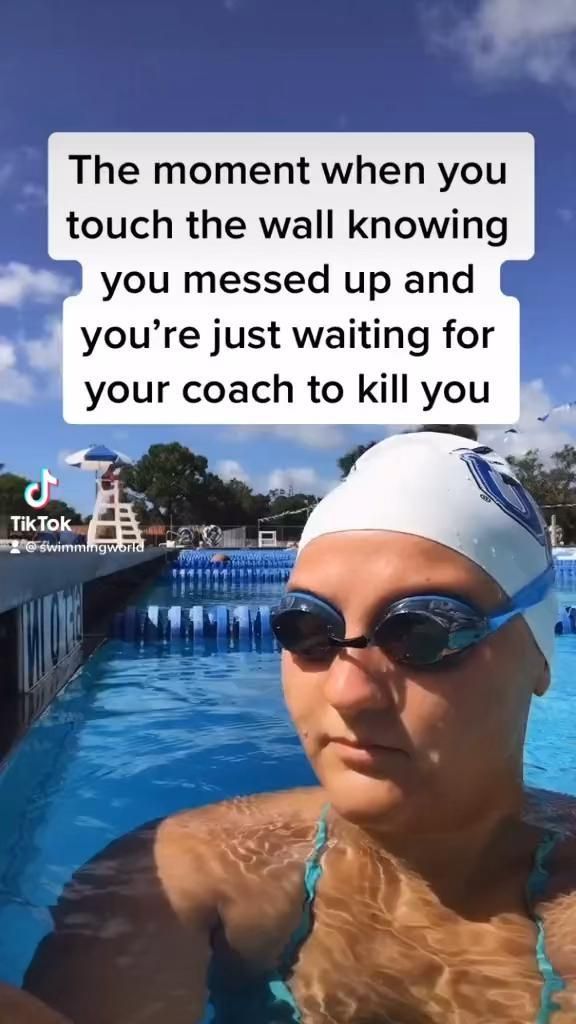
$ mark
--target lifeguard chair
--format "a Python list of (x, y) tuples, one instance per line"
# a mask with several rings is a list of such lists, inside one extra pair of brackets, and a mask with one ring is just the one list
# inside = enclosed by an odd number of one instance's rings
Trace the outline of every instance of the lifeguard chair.
[(88, 546), (105, 544), (114, 545), (143, 545), (143, 538), (132, 502), (126, 501), (119, 476), (121, 469), (110, 466), (96, 482), (96, 498), (93, 515), (89, 525), (87, 540)]

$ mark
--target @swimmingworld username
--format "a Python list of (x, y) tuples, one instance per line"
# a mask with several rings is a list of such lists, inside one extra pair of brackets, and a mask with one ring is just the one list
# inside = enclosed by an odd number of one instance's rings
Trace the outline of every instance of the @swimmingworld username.
[(31, 553), (52, 553), (56, 552), (75, 553), (97, 553), (102, 554), (134, 552), (142, 552), (146, 549), (143, 543), (127, 544), (102, 544), (87, 545), (50, 543), (48, 542), (12, 540), (10, 554)]

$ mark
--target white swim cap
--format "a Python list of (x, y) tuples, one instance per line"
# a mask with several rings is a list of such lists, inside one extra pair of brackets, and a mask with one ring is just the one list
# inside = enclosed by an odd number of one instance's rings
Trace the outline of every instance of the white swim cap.
[[(516, 479), (512, 468), (504, 458), (482, 444), (449, 434), (423, 432), (392, 436), (369, 449), (356, 463), (346, 480), (326, 496), (313, 511), (302, 534), (299, 551), (321, 535), (351, 531), (382, 530), (414, 535), (437, 542), (464, 555), (487, 572), (510, 597), (545, 571), (553, 560), (546, 524), (535, 502)], [(549, 665), (552, 661), (557, 605), (552, 589), (542, 602), (524, 613), (524, 617)]]

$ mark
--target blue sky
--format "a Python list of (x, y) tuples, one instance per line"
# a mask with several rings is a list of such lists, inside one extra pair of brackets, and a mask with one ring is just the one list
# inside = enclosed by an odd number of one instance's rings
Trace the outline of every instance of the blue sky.
[[(64, 454), (95, 442), (107, 443), (137, 458), (152, 443), (176, 440), (207, 456), (212, 470), (244, 476), (257, 489), (286, 485), (321, 492), (337, 478), (336, 459), (353, 444), (386, 434), (386, 428), (290, 427), (265, 428), (185, 427), (73, 427), (62, 422), (59, 386), (59, 321), (63, 296), (79, 286), (78, 268), (48, 259), (45, 196), (47, 138), (52, 131), (531, 131), (537, 140), (537, 255), (533, 261), (503, 268), (503, 289), (521, 299), (523, 320), (522, 349), (523, 407), (519, 437), (510, 441), (512, 451), (536, 445), (549, 452), (576, 438), (576, 413), (557, 414), (544, 426), (536, 421), (550, 406), (576, 399), (575, 319), (576, 303), (576, 1), (557, 0), (474, 0), (450, 5), (394, 0), (201, 0), (110, 0), (97, 4), (59, 0), (23, 0), (3, 7), (0, 49), (0, 463), (33, 479), (47, 465), (61, 477), (58, 495), (87, 513), (94, 488), (90, 476), (62, 466)], [(484, 431), (486, 439), (501, 440), (501, 431)]]

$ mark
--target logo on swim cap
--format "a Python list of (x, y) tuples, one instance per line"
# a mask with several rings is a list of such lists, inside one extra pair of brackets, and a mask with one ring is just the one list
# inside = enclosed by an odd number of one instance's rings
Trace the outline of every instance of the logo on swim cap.
[(456, 449), (455, 453), (466, 463), (481, 493), (495, 502), (502, 511), (530, 533), (539, 544), (545, 548), (549, 561), (553, 561), (550, 537), (544, 520), (534, 499), (514, 477), (506, 472), (505, 467), (501, 467), (486, 457), (490, 454), (495, 455), (492, 449), (483, 446), (476, 449)]

